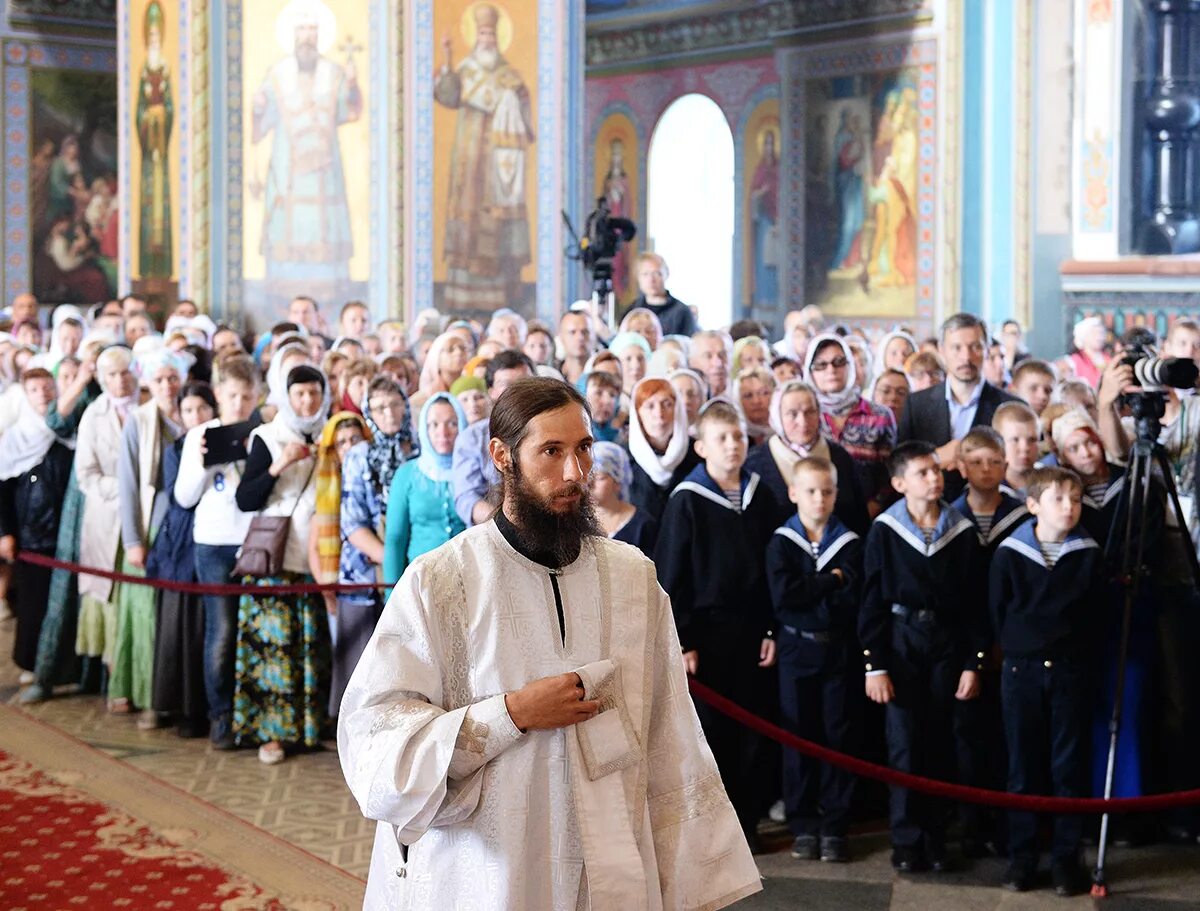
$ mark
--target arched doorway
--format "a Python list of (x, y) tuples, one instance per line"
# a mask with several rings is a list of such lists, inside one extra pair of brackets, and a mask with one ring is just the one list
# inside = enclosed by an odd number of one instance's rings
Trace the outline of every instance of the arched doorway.
[(732, 281), (734, 218), (734, 148), (732, 134), (726, 118), (716, 102), (703, 94), (689, 94), (676, 99), (661, 116), (654, 130), (649, 147), (647, 173), (647, 245), (666, 259), (670, 272), (667, 286), (675, 297), (698, 308), (702, 328), (726, 327), (732, 320)]

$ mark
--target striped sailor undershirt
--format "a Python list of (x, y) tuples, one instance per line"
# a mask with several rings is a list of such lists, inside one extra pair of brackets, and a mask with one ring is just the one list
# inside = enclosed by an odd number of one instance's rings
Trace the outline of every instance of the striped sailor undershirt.
[(985, 514), (981, 513), (974, 513), (975, 520), (980, 533), (985, 537), (989, 535), (994, 523), (995, 513), (989, 513)]
[(1039, 541), (1039, 546), (1044, 560), (1048, 568), (1053, 568), (1060, 556), (1064, 542), (1053, 542)]
[(742, 491), (738, 488), (733, 489), (722, 489), (724, 495), (728, 500), (735, 511), (740, 513), (742, 510)]

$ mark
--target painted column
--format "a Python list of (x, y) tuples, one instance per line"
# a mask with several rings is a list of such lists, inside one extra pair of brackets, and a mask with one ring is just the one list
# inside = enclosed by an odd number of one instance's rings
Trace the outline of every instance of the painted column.
[(1128, 197), (1126, 189), (1128, 166), (1121, 152), (1124, 126), (1128, 121), (1126, 109), (1129, 58), (1125, 36), (1125, 4), (1120, 0), (1076, 0), (1074, 58), (1078, 80), (1075, 85), (1072, 178), (1072, 255), (1079, 260), (1114, 260), (1123, 252), (1125, 241), (1122, 232)]
[(1197, 57), (1196, 44), (1200, 22), (1195, 5), (1184, 0), (1143, 0), (1147, 26), (1147, 39), (1152, 42), (1154, 68), (1150, 85), (1146, 87), (1145, 121), (1148, 143), (1147, 153), (1153, 162), (1149, 177), (1151, 206), (1140, 228), (1137, 242), (1139, 251), (1150, 254), (1180, 254), (1200, 251), (1200, 221), (1195, 210), (1197, 137), (1196, 129), (1200, 122), (1200, 99), (1196, 95)]

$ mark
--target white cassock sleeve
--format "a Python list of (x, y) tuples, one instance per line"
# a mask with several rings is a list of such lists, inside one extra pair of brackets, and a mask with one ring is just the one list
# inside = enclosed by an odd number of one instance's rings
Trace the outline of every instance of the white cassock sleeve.
[(467, 655), (447, 655), (437, 621), (432, 619), (433, 599), (420, 563), (415, 565), (404, 575), (395, 588), (373, 636), (358, 663), (342, 701), (338, 729), (338, 752), (346, 779), (365, 817), (396, 826), (399, 842), (412, 845), (429, 827), (453, 825), (469, 817), (480, 801), (483, 765), (524, 736), (511, 722), (502, 693), (469, 706), (445, 708), (443, 678), (448, 668), (465, 666)]

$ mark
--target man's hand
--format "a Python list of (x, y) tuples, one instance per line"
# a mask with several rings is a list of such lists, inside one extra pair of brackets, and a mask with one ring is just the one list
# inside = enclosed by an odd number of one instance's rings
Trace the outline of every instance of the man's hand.
[(15, 536), (11, 535), (0, 536), (0, 559), (11, 563), (15, 560), (16, 546), (16, 541)]
[(1123, 363), (1118, 359), (1112, 359), (1103, 369), (1097, 395), (1098, 408), (1102, 411), (1111, 410), (1122, 393), (1136, 390), (1137, 386), (1132, 367)]
[(775, 665), (776, 659), (776, 644), (773, 639), (765, 638), (761, 641), (760, 654), (760, 660), (758, 666), (764, 668), (769, 668)]
[(698, 651), (692, 650), (683, 652), (683, 658), (686, 674), (693, 676), (697, 673), (699, 664)]
[(131, 566), (141, 569), (145, 569), (146, 549), (143, 545), (136, 545), (127, 549), (125, 553), (126, 559)]
[(548, 730), (570, 726), (594, 717), (599, 712), (600, 704), (598, 700), (585, 700), (581, 677), (573, 672), (535, 680), (516, 691), (505, 695), (505, 703), (514, 725), (523, 732), (531, 730)]
[(979, 674), (975, 671), (966, 670), (962, 672), (959, 681), (957, 690), (955, 694), (955, 698), (960, 701), (967, 701), (972, 700), (978, 697), (980, 693), (980, 685)]
[(952, 468), (958, 463), (959, 454), (960, 440), (952, 440), (937, 448), (935, 452), (940, 466), (944, 469)]
[(888, 674), (869, 675), (865, 677), (865, 691), (869, 699), (878, 704), (886, 704), (893, 700), (895, 695), (893, 685)]

